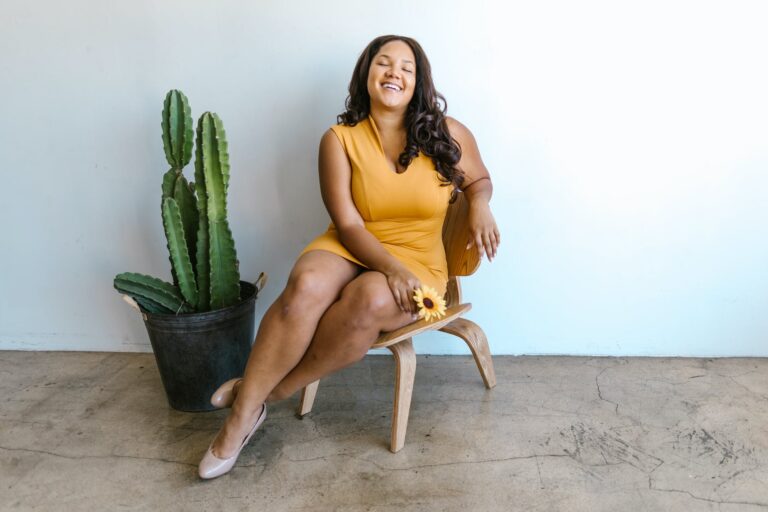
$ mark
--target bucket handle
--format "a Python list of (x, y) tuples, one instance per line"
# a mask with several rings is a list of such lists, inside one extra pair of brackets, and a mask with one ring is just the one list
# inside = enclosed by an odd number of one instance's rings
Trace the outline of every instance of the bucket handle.
[(131, 307), (135, 308), (137, 311), (141, 312), (141, 311), (138, 305), (134, 299), (128, 295), (122, 293), (122, 297), (124, 301), (128, 303)]
[(255, 287), (257, 292), (257, 294), (263, 289), (266, 284), (267, 280), (267, 275), (265, 272), (261, 272), (257, 279), (252, 283)]
[(142, 312), (140, 308), (134, 299), (128, 295), (122, 293), (122, 297), (124, 301), (128, 303), (131, 307), (135, 308), (142, 316), (143, 320), (147, 321), (146, 313)]

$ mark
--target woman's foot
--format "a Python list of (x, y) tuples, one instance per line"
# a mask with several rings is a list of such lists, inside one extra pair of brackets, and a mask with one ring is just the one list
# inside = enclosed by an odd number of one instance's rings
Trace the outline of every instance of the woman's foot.
[[(199, 465), (198, 472), (200, 477), (204, 479), (214, 478), (224, 474), (231, 470), (243, 448), (247, 445), (249, 441), (266, 417), (266, 402), (257, 411), (252, 422), (247, 424), (247, 430), (244, 434), (240, 428), (243, 420), (235, 414), (231, 414), (209, 447)], [(234, 448), (228, 446), (234, 444)]]
[(211, 445), (211, 449), (214, 455), (219, 458), (229, 458), (238, 450), (243, 439), (248, 433), (253, 425), (257, 420), (262, 412), (264, 406), (259, 406), (252, 413), (243, 415), (233, 410), (226, 419), (222, 427)]

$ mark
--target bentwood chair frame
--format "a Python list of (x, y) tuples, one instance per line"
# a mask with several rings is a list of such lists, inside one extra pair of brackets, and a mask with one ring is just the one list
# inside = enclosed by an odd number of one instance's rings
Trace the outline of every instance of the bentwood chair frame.
[[(475, 243), (469, 249), (465, 248), (469, 239), (468, 218), (468, 203), (463, 193), (457, 191), (457, 198), (448, 208), (442, 231), (442, 236), (447, 260), (449, 277), (446, 293), (446, 315), (438, 320), (426, 321), (422, 319), (390, 332), (382, 332), (370, 349), (387, 348), (393, 353), (396, 365), (395, 387), (390, 446), (391, 452), (397, 453), (404, 445), (415, 376), (416, 360), (412, 339), (414, 335), (433, 330), (437, 330), (458, 336), (469, 346), (486, 388), (491, 389), (496, 385), (495, 373), (487, 339), (482, 329), (476, 323), (460, 317), (472, 308), (471, 303), (463, 303), (459, 277), (473, 274), (480, 265), (480, 255)], [(303, 388), (297, 413), (300, 418), (311, 411), (320, 381), (318, 380)]]

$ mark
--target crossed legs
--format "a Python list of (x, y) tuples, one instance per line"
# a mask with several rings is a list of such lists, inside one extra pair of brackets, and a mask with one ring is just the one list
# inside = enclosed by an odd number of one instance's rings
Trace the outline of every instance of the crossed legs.
[(384, 275), (376, 271), (367, 271), (358, 265), (328, 251), (317, 250), (304, 253), (295, 264), (284, 290), (266, 312), (259, 326), (254, 344), (230, 414), (214, 442), (213, 451), (219, 458), (228, 457), (237, 450), (244, 436), (254, 423), (263, 403), (287, 398), (306, 385), (362, 359), (382, 331), (391, 331), (414, 321), (412, 316), (401, 311), (395, 302)]

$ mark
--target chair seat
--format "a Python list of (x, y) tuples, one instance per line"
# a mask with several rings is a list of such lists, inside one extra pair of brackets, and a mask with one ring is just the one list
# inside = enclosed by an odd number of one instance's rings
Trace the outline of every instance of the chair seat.
[(393, 331), (385, 332), (381, 332), (379, 337), (375, 343), (371, 346), (372, 349), (387, 347), (426, 331), (431, 330), (436, 330), (454, 320), (471, 309), (472, 303), (463, 303), (447, 308), (445, 316), (436, 320), (428, 321), (423, 318)]

